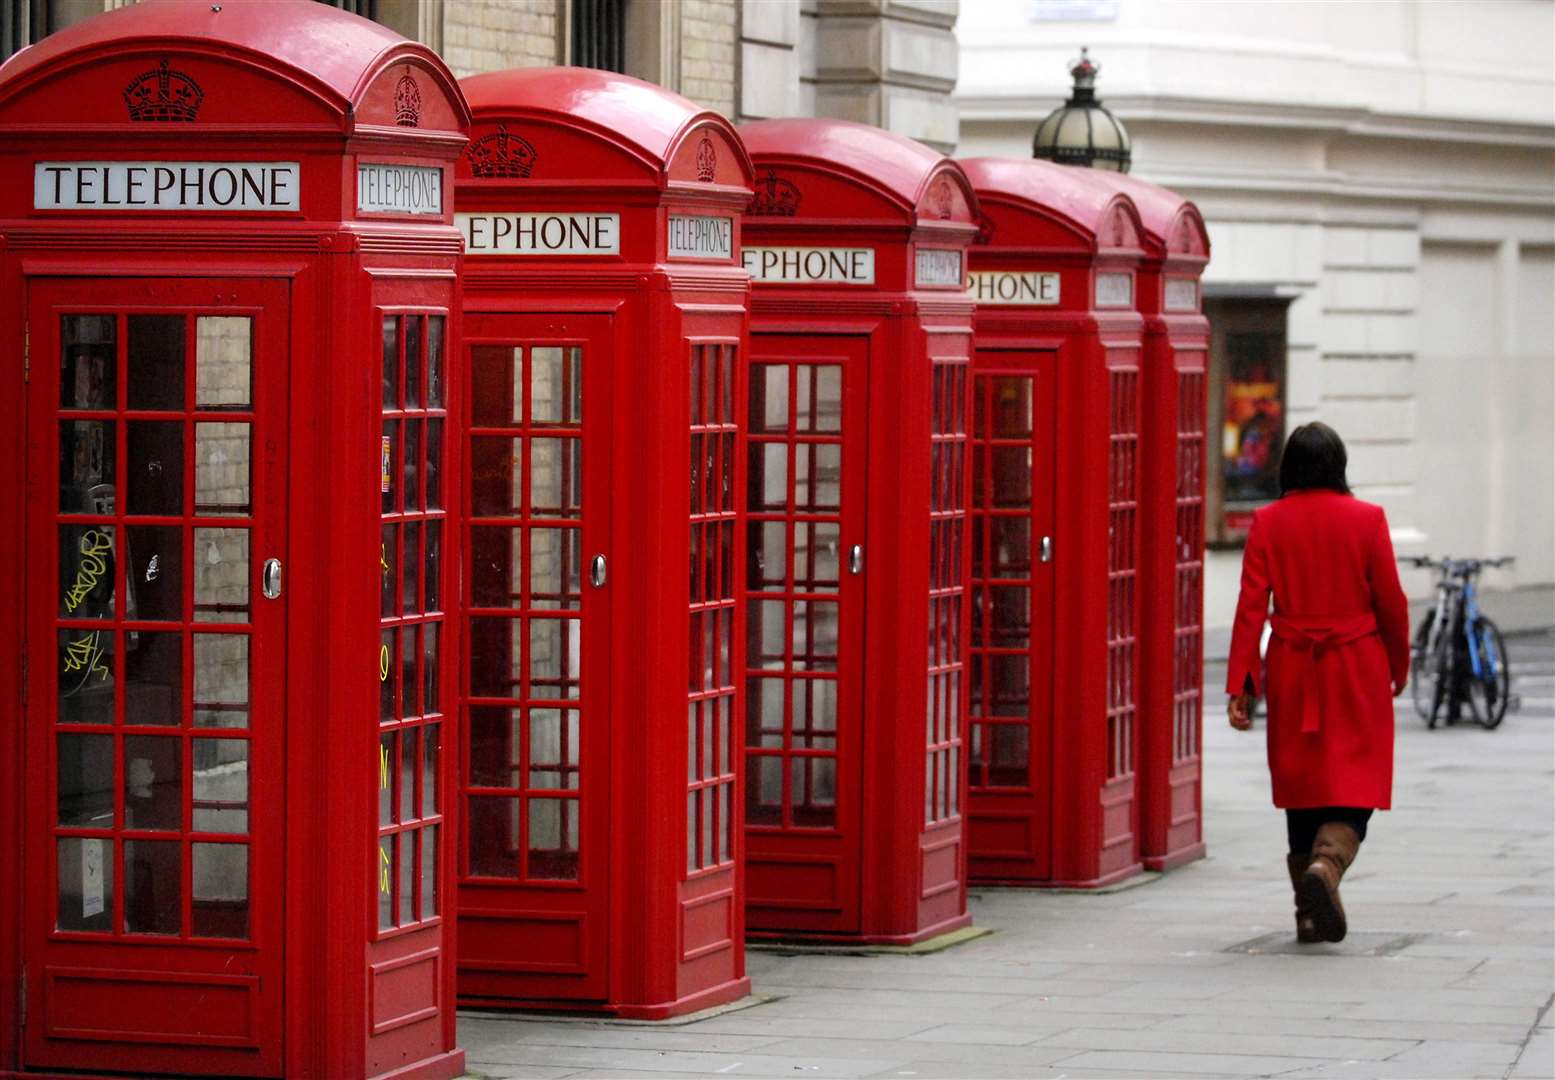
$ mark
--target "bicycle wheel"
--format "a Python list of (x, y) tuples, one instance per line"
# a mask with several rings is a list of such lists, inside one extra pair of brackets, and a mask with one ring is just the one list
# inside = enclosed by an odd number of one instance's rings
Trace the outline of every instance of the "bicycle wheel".
[(1410, 680), (1412, 701), (1417, 714), (1434, 728), (1434, 711), (1436, 703), (1437, 669), (1434, 663), (1432, 634), (1435, 624), (1435, 611), (1426, 614), (1416, 631), (1412, 644)]
[(1510, 673), (1501, 632), (1489, 619), (1482, 617), (1476, 623), (1472, 641), (1478, 653), (1480, 671), (1477, 676), (1470, 672), (1467, 676), (1467, 697), (1476, 722), (1488, 729), (1495, 729), (1504, 718), (1508, 705), (1510, 686)]

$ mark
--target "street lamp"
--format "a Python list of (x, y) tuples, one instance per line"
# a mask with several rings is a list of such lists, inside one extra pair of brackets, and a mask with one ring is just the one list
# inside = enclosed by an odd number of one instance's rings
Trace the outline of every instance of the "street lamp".
[(1095, 80), (1100, 67), (1088, 58), (1088, 48), (1082, 48), (1081, 55), (1070, 69), (1074, 82), (1072, 95), (1066, 103), (1048, 115), (1037, 127), (1033, 144), (1033, 156), (1063, 164), (1091, 167), (1127, 173), (1131, 163), (1131, 140), (1124, 126), (1095, 96)]

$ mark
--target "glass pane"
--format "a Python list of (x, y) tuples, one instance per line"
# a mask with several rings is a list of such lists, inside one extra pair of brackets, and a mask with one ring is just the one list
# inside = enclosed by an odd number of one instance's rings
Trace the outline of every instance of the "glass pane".
[(114, 716), (113, 648), (116, 636), (110, 631), (76, 629), (60, 631), (58, 637), (59, 651), (58, 714), (60, 723), (112, 724)]
[(988, 645), (999, 648), (1026, 649), (1030, 643), (1030, 589), (1024, 586), (988, 588), (989, 606), (986, 631)]
[(472, 706), (469, 710), (469, 729), (470, 747), (469, 784), (476, 787), (518, 788), (519, 753), (521, 742), (520, 712), (516, 709), (488, 706)]
[(424, 613), (441, 612), (441, 537), (442, 521), (432, 520), (425, 523), (424, 532), (423, 573)]
[(539, 609), (578, 609), (581, 604), (581, 530), (577, 528), (532, 528), (530, 532), (530, 606)]
[(752, 601), (749, 606), (748, 627), (748, 665), (752, 667), (774, 669), (783, 667), (785, 629), (784, 625), (785, 605), (782, 601)]
[(196, 621), (244, 623), (249, 620), (250, 541), (249, 530), (242, 528), (195, 528), (194, 533), (194, 617)]
[(1023, 717), (1029, 716), (1029, 692), (1030, 660), (1027, 654), (993, 655), (988, 656), (989, 670), (989, 686), (985, 689), (988, 697), (987, 716)]
[(425, 919), (438, 915), (440, 909), (439, 900), (438, 848), (439, 828), (435, 823), (424, 828), (421, 833), (421, 903), (420, 918)]
[(581, 505), (581, 442), (574, 438), (535, 438), (530, 440), (531, 511), (533, 516), (548, 518), (579, 518)]
[(797, 430), (811, 432), (837, 432), (841, 430), (841, 404), (842, 368), (837, 365), (804, 365), (798, 368), (797, 403)]
[(1030, 436), (1032, 429), (1032, 401), (1033, 381), (1030, 376), (1001, 376), (992, 378), (992, 435), (997, 438), (1018, 438)]
[(577, 362), (580, 352), (578, 348), (538, 347), (530, 349), (530, 404), (532, 423), (554, 426), (578, 424), (580, 418), (576, 409), (579, 397)]
[(57, 771), (58, 824), (62, 826), (105, 829), (113, 827), (114, 799), (114, 738), (110, 735), (58, 734), (57, 739), (58, 762)]
[(247, 515), (251, 508), (251, 440), (250, 425), (246, 423), (196, 423), (195, 428), (195, 506), (197, 515)]
[(111, 514), (115, 512), (116, 456), (115, 427), (113, 421), (64, 421), (59, 424), (60, 440), (60, 513)]
[(386, 618), (396, 615), (397, 584), (399, 579), (397, 568), (398, 563), (397, 536), (398, 526), (391, 524), (381, 525), (380, 540), (380, 615)]
[(127, 841), (124, 845), (125, 884), (124, 929), (129, 933), (177, 935), (181, 930), (182, 878), (180, 862), (181, 844), (176, 841)]
[(796, 679), (793, 684), (794, 706), (793, 734), (795, 747), (829, 750), (836, 747), (837, 682), (832, 679)]
[(474, 876), (518, 878), (519, 799), (508, 797), (477, 796), (469, 798), (469, 873)]
[(403, 493), (403, 509), (409, 513), (421, 509), (420, 479), (421, 471), (421, 446), (422, 420), (408, 419), (403, 422), (404, 445), (401, 460), (401, 489)]
[(522, 481), (521, 451), (522, 440), (506, 437), (473, 437), (471, 442), (472, 514), (479, 516), (517, 516), (521, 511)]
[(445, 399), (444, 374), (444, 348), (445, 316), (434, 315), (427, 318), (428, 339), (427, 344), (428, 368), (427, 393), (427, 408), (432, 409), (444, 408)]
[(391, 732), (380, 734), (379, 759), (379, 776), (378, 823), (381, 828), (393, 825), (393, 756), (395, 735)]
[(392, 722), (397, 718), (395, 702), (396, 681), (390, 677), (396, 669), (396, 656), (397, 636), (393, 627), (380, 630), (380, 644), (378, 660), (379, 668), (379, 718), (381, 723)]
[(992, 546), (992, 577), (1012, 577), (1021, 578), (1029, 576), (1031, 564), (1031, 522), (1029, 516), (990, 516), (986, 518)]
[(731, 859), (733, 826), (732, 815), (732, 782), (718, 786), (719, 826), (719, 847), (718, 858), (720, 863), (728, 863)]
[(785, 586), (786, 564), (786, 532), (785, 523), (780, 521), (754, 521), (749, 524), (748, 551), (748, 580), (750, 589), (754, 591), (782, 591)]
[(764, 443), (752, 442), (748, 450), (749, 464), (748, 491), (749, 508), (754, 511), (786, 509), (788, 496), (787, 487), (787, 444), (779, 442)]
[(734, 384), (735, 375), (734, 360), (736, 349), (734, 345), (724, 345), (719, 350), (719, 405), (716, 418), (720, 424), (732, 424), (736, 422), (733, 412)]
[(575, 880), (579, 873), (577, 803), (570, 799), (539, 798), (528, 800), (528, 876), (533, 879), (556, 880)]
[(249, 637), (244, 634), (194, 634), (193, 639), (194, 693), (193, 723), (197, 726), (242, 728), (248, 724)]
[(252, 399), (252, 319), (245, 317), (217, 316), (196, 317), (196, 407), (201, 410), (242, 409), (249, 407)]
[(579, 689), (580, 622), (575, 618), (558, 619), (531, 619), (530, 624), (529, 645), (530, 697), (576, 699)]
[(700, 426), (703, 422), (703, 382), (701, 372), (701, 366), (703, 358), (701, 349), (692, 347), (690, 358), (689, 397), (689, 422), (691, 426)]
[(398, 820), (402, 822), (414, 820), (416, 816), (416, 799), (415, 786), (418, 773), (417, 754), (419, 739), (419, 731), (413, 728), (400, 731), (399, 792)]
[(179, 633), (131, 632), (129, 638), (124, 665), (125, 692), (124, 707), (124, 723), (133, 726), (176, 726), (182, 723), (182, 655), (183, 635)]
[(385, 410), (397, 410), (399, 406), (398, 321), (397, 316), (385, 316), (382, 321), (383, 348), (382, 353), (382, 405)]
[(185, 403), (185, 317), (181, 315), (129, 315), (127, 319), (127, 407), (132, 410), (159, 410), (182, 411)]
[(518, 696), (521, 659), (521, 634), (525, 623), (518, 619), (474, 618), (470, 620), (469, 662), (470, 691), (473, 696), (508, 698)]
[(182, 740), (175, 736), (129, 736), (124, 739), (124, 808), (126, 828), (145, 830), (178, 830), (182, 825), (183, 774), (182, 765)]
[(430, 724), (423, 728), (423, 735), (420, 807), (420, 817), (424, 818), (434, 816), (439, 810), (439, 787), (438, 766), (440, 751), (440, 725)]
[(193, 798), (192, 829), (199, 832), (247, 833), (248, 829), (249, 777), (249, 746), (245, 739), (207, 739), (195, 738), (192, 749)]
[(423, 355), (422, 346), (422, 329), (423, 321), (421, 316), (404, 316), (402, 322), (405, 339), (404, 381), (405, 385), (405, 409), (416, 409), (421, 407)]
[(435, 418), (425, 420), (427, 441), (425, 471), (425, 496), (426, 508), (430, 510), (443, 508), (442, 489), (443, 420)]
[(530, 709), (529, 714), (529, 759), (528, 788), (557, 790), (563, 786), (561, 772), (563, 729), (561, 711), (553, 709)]
[(829, 757), (795, 758), (794, 763), (793, 821), (796, 826), (817, 827), (833, 827), (836, 822), (835, 804), (836, 796), (836, 761)]
[(182, 531), (176, 526), (130, 526), (127, 530), (128, 579), (128, 600), (126, 616), (131, 619), (158, 621), (177, 621), (181, 619), (183, 602), (183, 569)]
[(788, 425), (788, 367), (784, 365), (754, 365), (751, 370), (751, 395), (750, 428), (751, 432), (786, 432)]
[(193, 843), (192, 848), (192, 867), (191, 932), (193, 936), (243, 939), (249, 936), (248, 846), (243, 844)]
[(522, 423), (521, 381), (521, 349), (507, 346), (471, 346), (472, 382), (471, 405), (473, 425), (477, 427), (507, 426)]
[(179, 515), (183, 509), (183, 473), (184, 425), (176, 421), (130, 421), (127, 425), (128, 433), (126, 481), (128, 486), (125, 513), (140, 515)]
[(399, 442), (399, 421), (389, 420), (383, 423), (380, 447), (380, 512), (385, 515), (396, 512), (395, 496), (396, 480), (396, 454)]
[(400, 628), (398, 653), (400, 680), (400, 719), (420, 716), (420, 700), (417, 666), (421, 651), (416, 632), (420, 627), (406, 626)]
[(398, 850), (397, 859), (399, 896), (398, 900), (399, 924), (404, 925), (414, 921), (414, 885), (416, 869), (418, 865), (414, 848), (415, 830), (398, 833)]
[(58, 861), (58, 890), (57, 929), (64, 931), (110, 931), (114, 896), (114, 888), (112, 843), (109, 839), (87, 838), (60, 838), (57, 843)]
[(422, 630), (423, 652), (423, 715), (433, 715), (441, 712), (439, 669), (440, 655), (438, 644), (440, 623), (426, 623)]
[(1031, 478), (1032, 468), (1030, 446), (995, 446), (990, 448), (992, 475), (992, 507), (1017, 509), (1029, 507), (1031, 499)]
[(408, 522), (403, 525), (401, 564), (401, 595), (402, 611), (407, 614), (420, 612), (418, 593), (418, 573), (421, 567), (420, 554), (420, 542), (421, 524), (417, 522)]
[(64, 315), (60, 321), (62, 350), (61, 361), (61, 407), (68, 409), (115, 409), (117, 405), (116, 388), (116, 318), (110, 315)]
[(393, 902), (392, 879), (393, 861), (392, 854), (393, 834), (379, 837), (378, 844), (379, 863), (378, 870), (378, 929), (388, 929), (393, 927)]
[(753, 756), (748, 759), (747, 776), (746, 818), (747, 824), (760, 825), (782, 825), (782, 784), (783, 760), (780, 756)]
[(59, 615), (75, 619), (107, 619), (113, 616), (116, 569), (113, 528), (109, 526), (66, 526), (59, 528), (60, 602)]
[(999, 724), (989, 726), (991, 746), (988, 780), (990, 785), (1023, 787), (1028, 785), (1029, 731), (1025, 724)]

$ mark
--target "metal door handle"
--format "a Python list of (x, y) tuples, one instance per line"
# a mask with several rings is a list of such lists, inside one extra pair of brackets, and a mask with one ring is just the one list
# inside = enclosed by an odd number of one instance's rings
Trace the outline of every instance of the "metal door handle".
[(590, 584), (597, 589), (602, 588), (607, 582), (607, 562), (604, 554), (596, 554), (591, 561), (590, 574)]
[(848, 568), (850, 573), (856, 575), (862, 572), (863, 564), (863, 550), (860, 544), (855, 544), (850, 547), (848, 555)]
[(262, 573), (262, 592), (264, 597), (271, 600), (276, 599), (281, 595), (282, 585), (282, 566), (280, 560), (275, 558), (270, 558), (264, 563)]
[(1051, 536), (1043, 536), (1040, 541), (1039, 550), (1039, 561), (1044, 564), (1052, 561), (1053, 553), (1053, 542)]

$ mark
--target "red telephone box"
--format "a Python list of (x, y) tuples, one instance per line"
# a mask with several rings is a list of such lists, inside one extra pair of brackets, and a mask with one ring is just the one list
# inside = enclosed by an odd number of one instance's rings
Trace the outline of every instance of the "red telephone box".
[(752, 934), (910, 943), (967, 925), (963, 817), (965, 718), (967, 408), (971, 308), (964, 295), (965, 249), (976, 229), (976, 199), (956, 163), (911, 140), (873, 128), (829, 119), (756, 122), (740, 129), (757, 169), (757, 194), (746, 222), (745, 264), (753, 279), (749, 438), (746, 814), (747, 912)]
[(12, 717), (0, 738), (0, 859), (10, 879), (0, 898), (0, 1071), (271, 1076), (458, 1076), (444, 865), (452, 830), (445, 717), (456, 672), (457, 629), (442, 610), (457, 581), (458, 533), (442, 527), (458, 496), (444, 478), (457, 463), (457, 280), (461, 242), (452, 222), (452, 161), (466, 140), (468, 109), (438, 56), (373, 23), (315, 2), (134, 4), (79, 23), (14, 56), (0, 70), (0, 353), (15, 380), (0, 398), (0, 442), (13, 465), (0, 488), (0, 692)]
[(750, 161), (728, 122), (679, 96), (632, 78), (587, 68), (509, 70), (464, 80), (476, 127), (458, 174), (458, 219), (466, 239), (465, 310), (469, 389), (467, 553), (461, 604), (468, 631), (461, 780), (467, 826), (460, 854), (459, 993), (465, 1003), (602, 1011), (630, 1017), (661, 1019), (745, 995), (735, 739), (742, 713), (737, 683), (743, 610), (733, 578), (742, 551), (736, 521), (744, 481), (734, 403), (742, 399), (750, 285), (738, 262), (739, 217), (751, 195)]
[(985, 212), (978, 244), (971, 249), (970, 295), (976, 302), (971, 658), (970, 853), (973, 881), (1098, 887), (1136, 872), (1141, 867), (1138, 714), (1139, 537), (1142, 323), (1134, 302), (1143, 231), (1131, 200), (1095, 182), (1091, 170), (1042, 162), (982, 158), (963, 162)]
[(1138, 273), (1136, 303), (1145, 320), (1141, 445), (1140, 541), (1140, 695), (1142, 818), (1141, 851), (1146, 869), (1166, 870), (1203, 856), (1201, 757), (1203, 674), (1203, 593), (1208, 323), (1201, 310), (1199, 280), (1209, 259), (1208, 234), (1196, 205), (1168, 189), (1122, 174), (1097, 171), (1096, 179), (1133, 200), (1143, 222), (1145, 256)]

